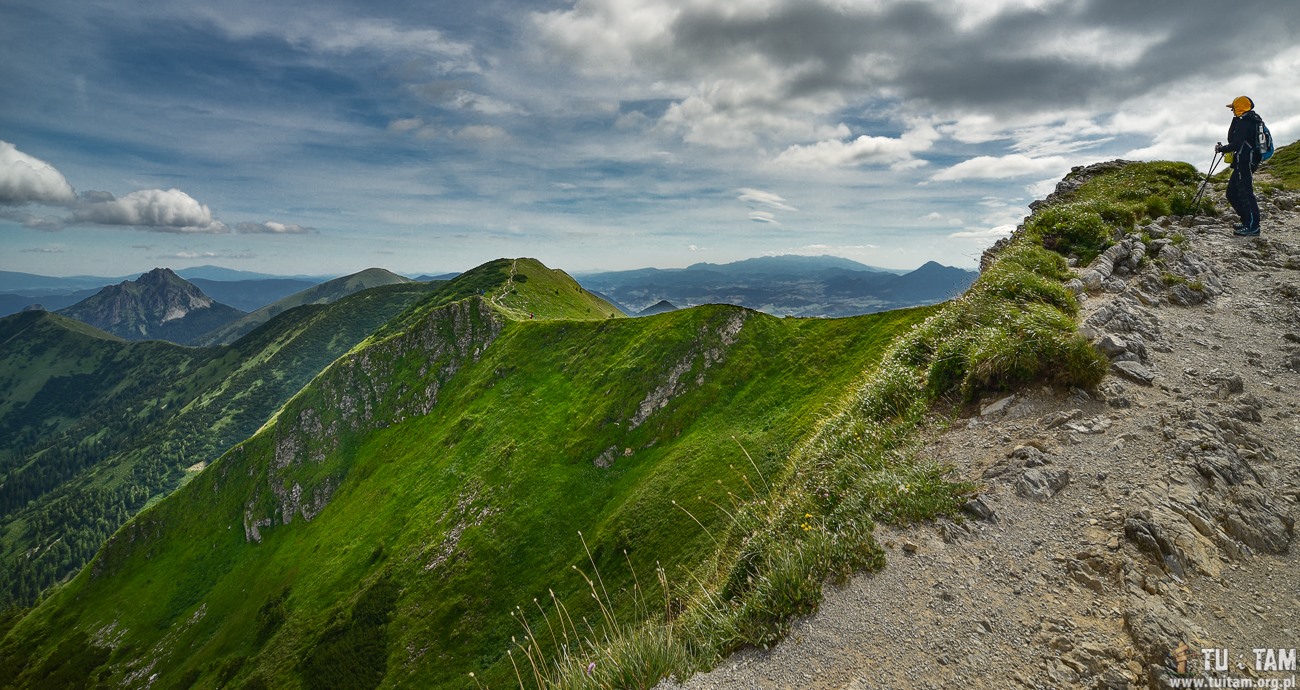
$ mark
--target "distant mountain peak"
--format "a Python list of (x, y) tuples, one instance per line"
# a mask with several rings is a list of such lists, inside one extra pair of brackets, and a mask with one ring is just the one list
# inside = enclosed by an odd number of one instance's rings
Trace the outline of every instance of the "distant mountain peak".
[(171, 279), (182, 280), (176, 273), (169, 268), (163, 267), (155, 267), (155, 268), (141, 275), (137, 282), (154, 281), (167, 280)]
[(155, 268), (135, 279), (108, 286), (89, 298), (58, 312), (128, 340), (162, 339), (185, 344), (203, 333), (242, 315), (241, 311), (215, 301), (195, 285), (187, 281), (168, 268)]
[(674, 311), (679, 309), (676, 305), (665, 299), (658, 302), (636, 313), (636, 316), (647, 316)]
[(806, 255), (785, 254), (756, 257), (722, 264), (698, 263), (688, 266), (686, 270), (720, 270), (736, 272), (769, 272), (782, 269), (804, 271), (822, 269), (832, 269), (873, 272), (894, 272), (889, 270), (866, 265), (854, 260), (831, 255)]
[(875, 268), (842, 257), (788, 255), (753, 258), (728, 264), (696, 264), (684, 269), (643, 269), (584, 275), (583, 286), (627, 307), (625, 313), (644, 316), (665, 300), (675, 306), (690, 306), (711, 303), (736, 304), (779, 316), (841, 317), (940, 302), (962, 293), (974, 280), (977, 273), (930, 262), (912, 271)]

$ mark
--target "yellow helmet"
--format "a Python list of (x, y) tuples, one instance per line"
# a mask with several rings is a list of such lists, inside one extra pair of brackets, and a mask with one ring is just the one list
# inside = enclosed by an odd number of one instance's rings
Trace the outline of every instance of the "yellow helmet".
[(1254, 105), (1253, 101), (1248, 97), (1243, 95), (1234, 99), (1227, 107), (1233, 110), (1234, 116), (1240, 117), (1245, 113), (1253, 109)]

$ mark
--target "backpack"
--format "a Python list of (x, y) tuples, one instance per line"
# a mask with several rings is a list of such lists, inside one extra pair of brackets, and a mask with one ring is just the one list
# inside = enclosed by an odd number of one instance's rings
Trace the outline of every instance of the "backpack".
[(1255, 148), (1258, 154), (1258, 162), (1261, 163), (1270, 159), (1274, 153), (1274, 146), (1273, 139), (1269, 130), (1265, 123), (1260, 119), (1258, 126), (1257, 139)]

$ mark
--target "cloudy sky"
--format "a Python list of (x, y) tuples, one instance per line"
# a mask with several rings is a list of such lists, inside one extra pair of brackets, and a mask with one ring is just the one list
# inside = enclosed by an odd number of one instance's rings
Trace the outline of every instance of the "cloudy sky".
[(1268, 0), (481, 0), (473, 3), (321, 0), (299, 4), (215, 0), (6, 0), (0, 4), (0, 269), (57, 275), (127, 275), (158, 266), (216, 265), (279, 274), (343, 274), (378, 265), (409, 274), (461, 270), (500, 256), (532, 256), (570, 271), (723, 262), (770, 253), (835, 254), (879, 266), (910, 269), (928, 260), (968, 267), (1072, 166), (1113, 158), (1185, 160), (1204, 170), (1231, 117), (1223, 106), (1240, 93), (1252, 96), (1279, 143), (1300, 139), (1300, 2)]

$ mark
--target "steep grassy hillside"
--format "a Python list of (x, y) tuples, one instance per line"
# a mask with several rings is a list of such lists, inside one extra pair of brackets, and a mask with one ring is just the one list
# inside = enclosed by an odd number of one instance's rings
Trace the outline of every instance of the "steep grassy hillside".
[(17, 687), (37, 687), (74, 678), (157, 687), (465, 687), (470, 674), (491, 687), (513, 687), (516, 665), (529, 663), (512, 639), (530, 639), (515, 614), (562, 602), (571, 626), (534, 634), (556, 642), (608, 617), (632, 621), (643, 614), (642, 598), (662, 567), (663, 578), (687, 586), (713, 555), (733, 501), (763, 496), (787, 456), (829, 404), (874, 366), (887, 344), (933, 311), (926, 308), (844, 320), (779, 319), (734, 307), (710, 306), (639, 319), (610, 318), (615, 311), (558, 272), (524, 259), (494, 262), (457, 279), (395, 319), (315, 379), (254, 436), (119, 531), (90, 566), (15, 626), (0, 648), (0, 675)]
[(0, 320), (0, 511), (0, 602), (30, 603), (46, 587), (83, 566), (109, 535), (148, 501), (169, 493), (189, 475), (252, 433), (309, 380), (388, 319), (429, 294), (428, 284), (404, 284), (364, 291), (327, 306), (308, 306), (288, 311), (229, 347), (187, 348), (159, 341), (129, 343), (70, 319), (47, 313), (23, 313)]
[(376, 332), (370, 341), (380, 340), (407, 329), (427, 318), (429, 313), (453, 301), (477, 294), (512, 319), (594, 319), (619, 317), (619, 311), (603, 299), (584, 289), (563, 271), (550, 269), (534, 259), (522, 258), (513, 260), (504, 258), (489, 262), (446, 283), (436, 284), (429, 297)]
[(328, 304), (360, 291), (382, 286), (409, 283), (409, 279), (379, 268), (372, 268), (351, 275), (345, 276), (316, 285), (287, 296), (254, 310), (234, 321), (208, 332), (196, 340), (196, 344), (205, 345), (231, 344), (277, 315), (299, 306)]

